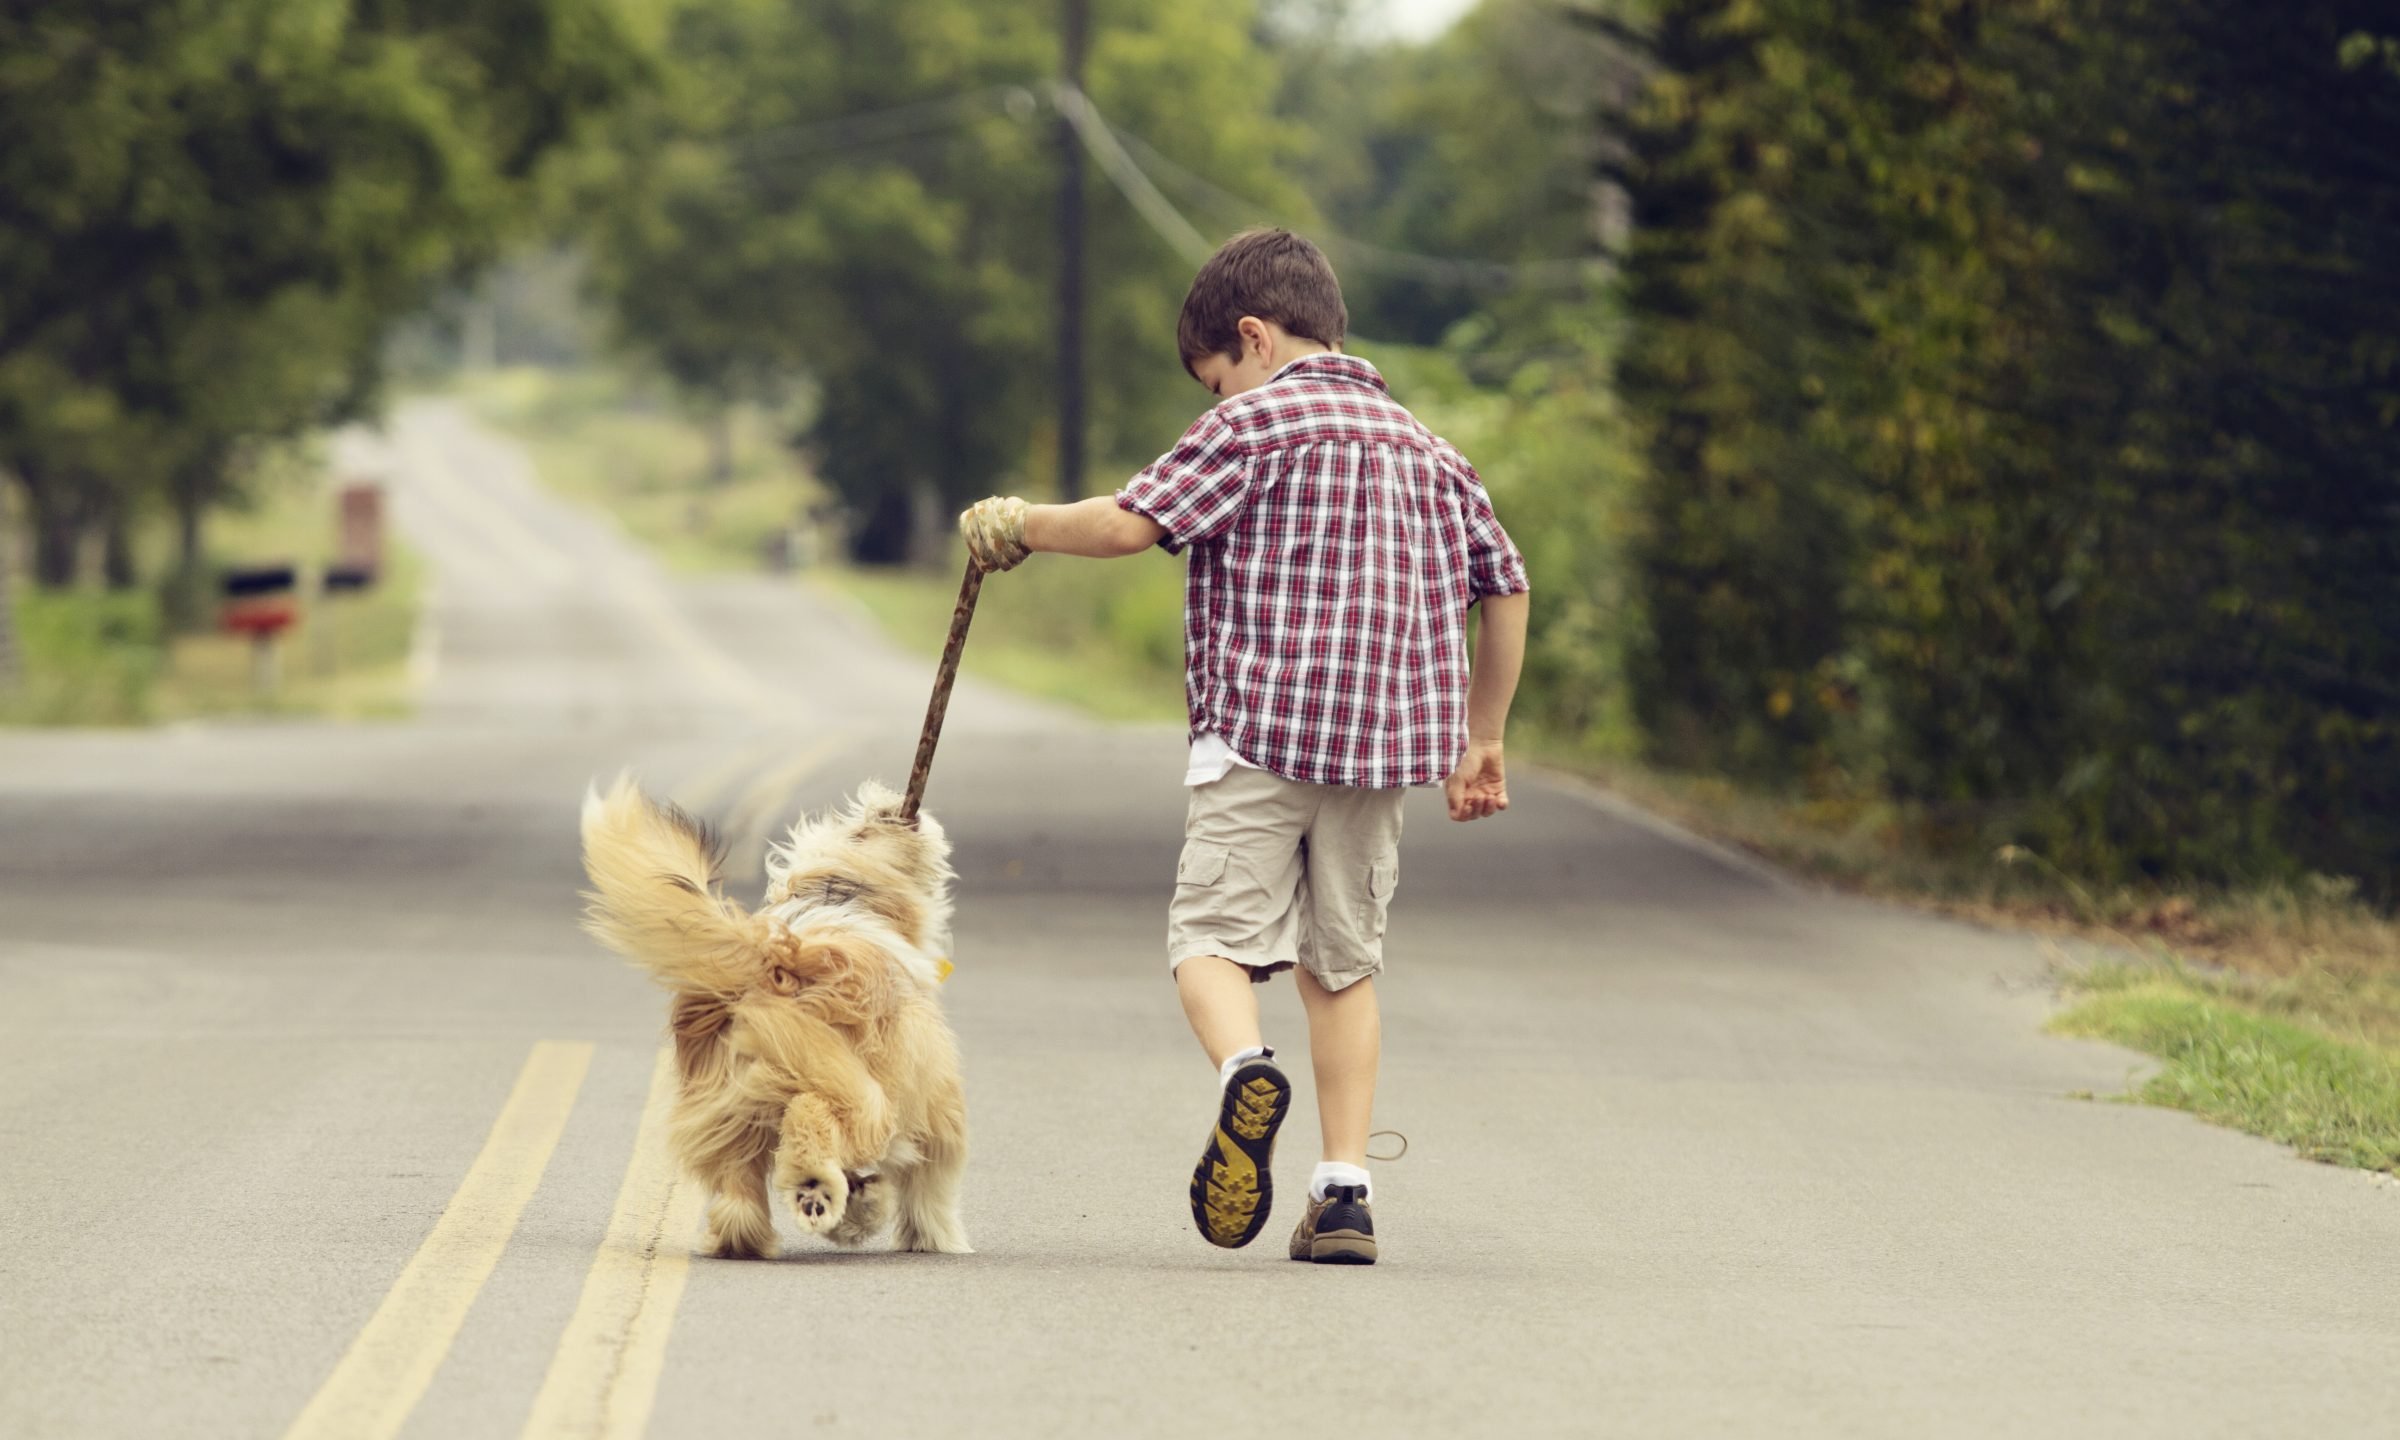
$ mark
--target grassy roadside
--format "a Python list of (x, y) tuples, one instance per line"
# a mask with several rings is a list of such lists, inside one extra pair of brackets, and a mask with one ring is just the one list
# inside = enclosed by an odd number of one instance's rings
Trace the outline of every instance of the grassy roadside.
[(675, 569), (688, 573), (763, 569), (776, 547), (814, 543), (800, 522), (821, 493), (794, 455), (775, 417), (747, 406), (728, 416), (731, 469), (721, 478), (712, 476), (711, 439), (701, 426), (612, 372), (516, 368), (468, 375), (456, 381), (456, 394), (484, 420), (510, 433), (530, 450), (544, 484), (563, 496), (611, 514)]
[[(2079, 977), (2077, 987), (2086, 998), (2052, 1022), (2056, 1032), (2112, 1041), (2159, 1057), (2165, 1063), (2128, 1098), (2177, 1108), (2284, 1143), (2311, 1159), (2400, 1174), (2400, 1049), (2365, 1038), (2345, 1040), (2329, 1033), (2327, 1007), (2298, 990), (2168, 965), (2095, 967)], [(2290, 1005), (2307, 1018), (2288, 1018), (2272, 1010)]]
[[(406, 715), (413, 701), (408, 662), (422, 591), (422, 562), (396, 540), (387, 540), (385, 573), (377, 587), (310, 603), (315, 576), (331, 558), (336, 540), (335, 511), (321, 454), (310, 447), (293, 447), (264, 462), (246, 507), (221, 509), (209, 518), (208, 544), (212, 566), (292, 562), (300, 568), (301, 619), (276, 642), (280, 687), (269, 697), (255, 692), (250, 640), (217, 632), (169, 635), (158, 594), (148, 587), (114, 594), (93, 588), (51, 594), (20, 585), (15, 599), (26, 675), (18, 693), (0, 698), (0, 724), (46, 726), (131, 726), (198, 718), (261, 715), (372, 720)], [(145, 528), (136, 545), (142, 574), (166, 574), (173, 542), (163, 519)]]
[(2053, 1032), (2108, 1040), (2155, 1056), (2161, 1066), (2124, 1099), (2175, 1107), (2284, 1143), (2311, 1158), (2400, 1175), (2400, 922), (2359, 901), (2344, 882), (2325, 879), (2244, 887), (2090, 887), (2021, 849), (1979, 858), (1940, 854), (1916, 843), (1909, 817), (1899, 812), (1766, 797), (1713, 778), (1680, 777), (1586, 760), (1567, 765), (1651, 811), (1840, 889), (2003, 928), (2099, 943), (2112, 958), (2092, 964), (2058, 963), (2058, 978), (2072, 1003), (2049, 1023)]

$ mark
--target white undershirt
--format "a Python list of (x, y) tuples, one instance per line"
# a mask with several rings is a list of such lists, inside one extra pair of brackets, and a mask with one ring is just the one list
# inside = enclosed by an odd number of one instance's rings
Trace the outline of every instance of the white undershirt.
[(1262, 768), (1236, 753), (1224, 739), (1213, 731), (1204, 731), (1193, 740), (1185, 780), (1187, 787), (1211, 783), (1222, 778), (1236, 766), (1255, 769)]

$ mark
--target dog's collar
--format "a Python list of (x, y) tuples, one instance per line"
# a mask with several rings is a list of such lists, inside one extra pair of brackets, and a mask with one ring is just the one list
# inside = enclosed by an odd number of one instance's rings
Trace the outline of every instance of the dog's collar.
[(813, 904), (832, 905), (846, 904), (872, 894), (873, 888), (839, 875), (829, 874), (814, 882)]

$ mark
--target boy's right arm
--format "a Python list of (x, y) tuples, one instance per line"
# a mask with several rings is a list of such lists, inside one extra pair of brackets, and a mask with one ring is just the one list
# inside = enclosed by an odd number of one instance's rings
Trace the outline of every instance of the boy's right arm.
[(1488, 817), (1508, 808), (1504, 761), (1504, 733), (1525, 653), (1530, 601), (1526, 591), (1488, 595), (1479, 602), (1478, 637), (1468, 685), (1468, 748), (1445, 784), (1445, 797), (1452, 820), (1464, 822)]

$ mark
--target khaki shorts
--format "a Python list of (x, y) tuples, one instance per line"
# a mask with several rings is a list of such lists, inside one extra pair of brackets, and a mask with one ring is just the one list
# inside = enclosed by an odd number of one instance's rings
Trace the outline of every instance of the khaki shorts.
[(1260, 981), (1297, 963), (1329, 990), (1338, 990), (1380, 971), (1388, 909), (1397, 881), (1404, 790), (1324, 786), (1288, 781), (1262, 770), (1237, 767), (1221, 778), (1190, 790), (1186, 835), (1169, 922), (1170, 969), (1195, 956), (1219, 956), (1243, 965)]

